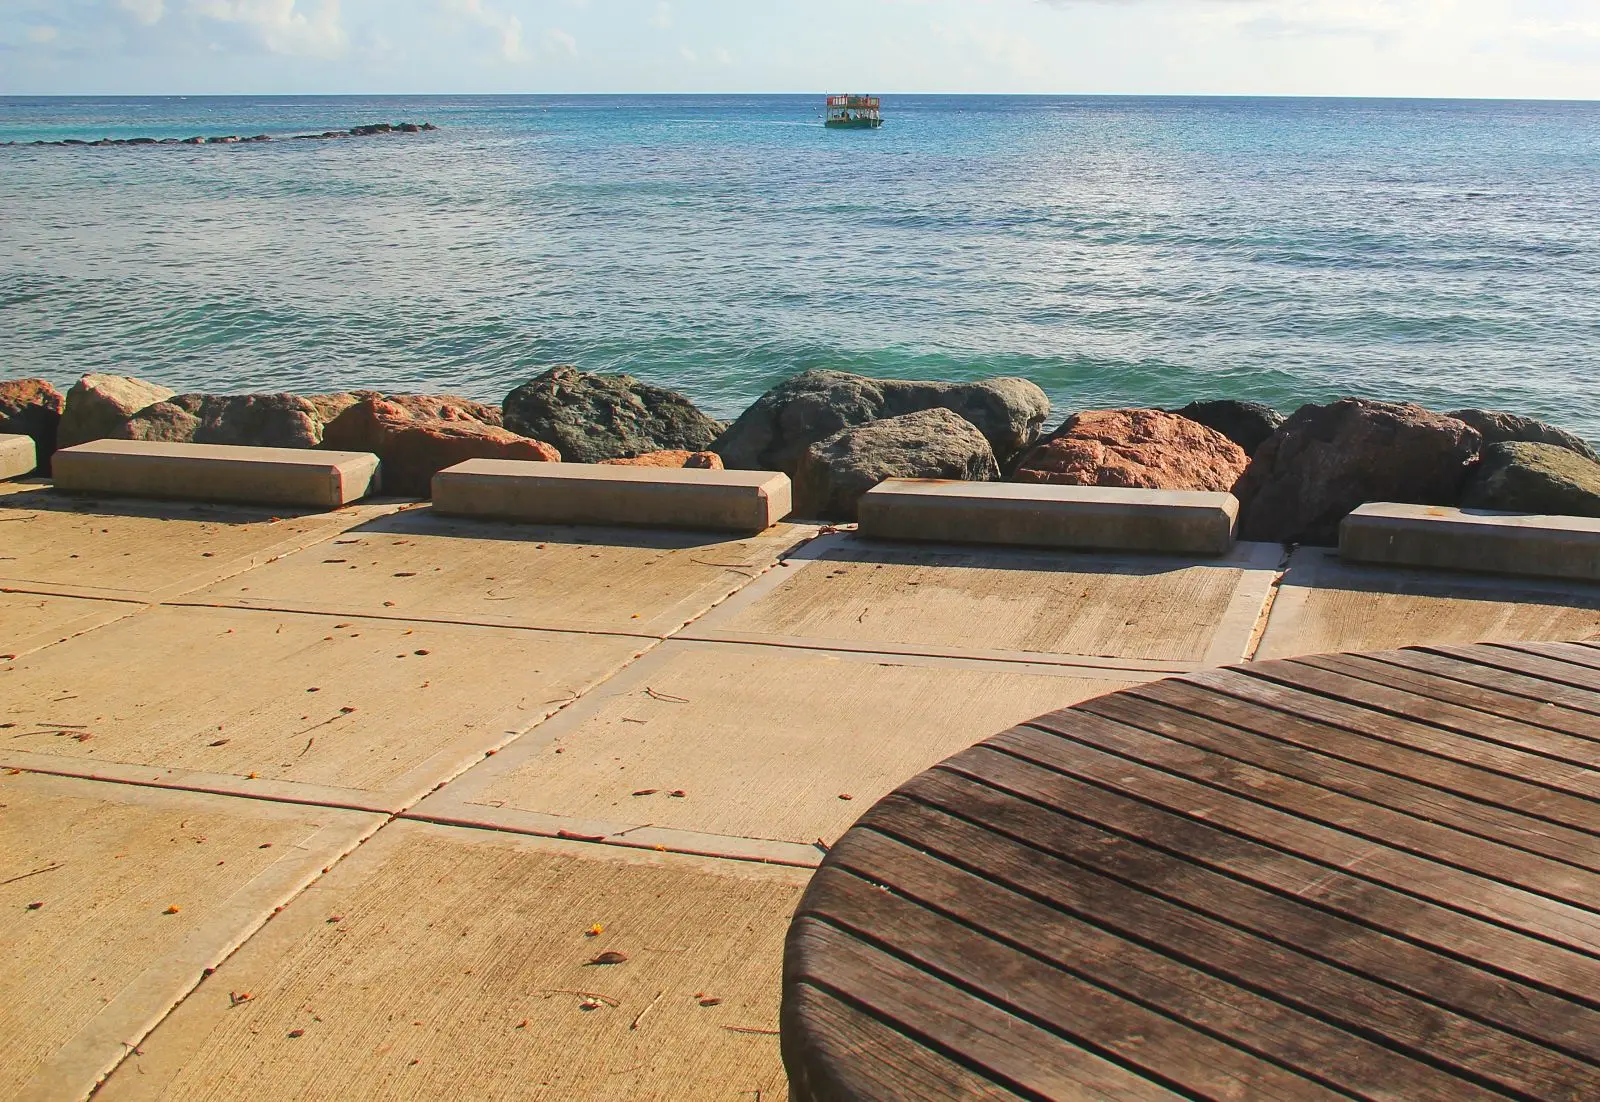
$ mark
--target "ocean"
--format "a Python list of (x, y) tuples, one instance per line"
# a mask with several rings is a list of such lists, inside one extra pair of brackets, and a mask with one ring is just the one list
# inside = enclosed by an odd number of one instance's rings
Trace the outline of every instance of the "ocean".
[(1086, 407), (1177, 405), (1212, 396), (1261, 400), (1284, 410), (1345, 395), (1514, 410), (1600, 439), (1600, 103), (1275, 99), (884, 96), (885, 126), (877, 131), (825, 131), (821, 94), (798, 96), (0, 99), (0, 140), (296, 133), (381, 121), (431, 121), (444, 129), (425, 135), (211, 147), (0, 148), (0, 377), (41, 375), (63, 386), (88, 370), (138, 375), (181, 390), (439, 390), (492, 401), (553, 363), (627, 373), (685, 392), (715, 416), (732, 417), (772, 383), (811, 366), (900, 378), (1029, 377), (1049, 393), (1059, 418)]

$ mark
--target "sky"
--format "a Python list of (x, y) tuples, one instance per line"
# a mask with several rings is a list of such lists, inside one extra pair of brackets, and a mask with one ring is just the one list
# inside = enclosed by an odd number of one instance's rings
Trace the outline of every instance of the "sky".
[(863, 91), (981, 93), (1378, 96), (1600, 99), (1600, 0), (0, 0), (0, 95), (753, 92)]

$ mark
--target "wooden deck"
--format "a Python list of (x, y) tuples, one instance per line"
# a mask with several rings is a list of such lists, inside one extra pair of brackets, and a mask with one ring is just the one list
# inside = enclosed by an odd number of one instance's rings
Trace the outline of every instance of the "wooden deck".
[(788, 935), (782, 1041), (795, 1099), (1086, 1098), (1141, 1099), (1600, 1099), (1600, 645), (1540, 644), (1435, 648), (1269, 662), (1190, 675), (1102, 697), (1002, 733), (921, 775), (875, 806), (833, 849), (806, 894)]

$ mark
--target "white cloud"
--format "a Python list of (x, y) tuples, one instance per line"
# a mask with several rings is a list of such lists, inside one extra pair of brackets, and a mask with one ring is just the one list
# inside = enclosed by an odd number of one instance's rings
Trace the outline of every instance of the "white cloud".
[(488, 6), (481, 0), (445, 0), (445, 8), (464, 15), (483, 26), (495, 32), (500, 37), (499, 53), (507, 61), (516, 62), (524, 60), (527, 56), (524, 41), (524, 29), (521, 20), (515, 15), (504, 13)]
[(302, 8), (298, 0), (188, 0), (187, 10), (193, 15), (242, 26), (253, 32), (268, 49), (275, 53), (320, 56), (334, 56), (342, 53), (347, 43), (347, 35), (342, 24), (339, 0), (322, 0), (314, 7)]
[(663, 30), (670, 29), (674, 24), (672, 5), (664, 0), (658, 0), (653, 13), (647, 21), (650, 26)]
[(574, 35), (558, 28), (551, 28), (545, 32), (545, 41), (547, 49), (553, 52), (562, 53), (571, 57), (576, 57), (578, 53), (578, 43)]
[(686, 46), (680, 46), (679, 53), (683, 60), (691, 64), (696, 64), (699, 60), (698, 54), (692, 49)]
[(141, 23), (147, 25), (152, 25), (160, 21), (165, 13), (165, 5), (164, 0), (119, 0), (120, 6), (129, 12)]
[(38, 44), (46, 44), (54, 41), (60, 36), (57, 27), (45, 25), (38, 25), (27, 28), (27, 36), (29, 41)]

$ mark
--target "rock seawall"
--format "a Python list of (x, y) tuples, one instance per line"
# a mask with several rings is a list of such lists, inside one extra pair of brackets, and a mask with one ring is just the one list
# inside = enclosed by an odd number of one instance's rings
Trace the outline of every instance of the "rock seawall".
[(357, 125), (345, 129), (276, 137), (264, 134), (249, 136), (230, 135), (165, 138), (139, 137), (128, 139), (103, 138), (94, 140), (66, 139), (53, 141), (39, 140), (28, 142), (6, 141), (0, 146), (45, 147), (144, 147), (222, 145), (254, 145), (287, 141), (320, 141), (397, 134), (418, 134), (439, 130), (433, 123), (400, 122)]

